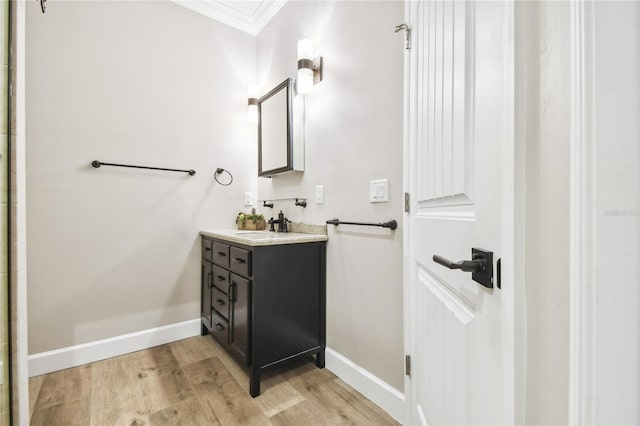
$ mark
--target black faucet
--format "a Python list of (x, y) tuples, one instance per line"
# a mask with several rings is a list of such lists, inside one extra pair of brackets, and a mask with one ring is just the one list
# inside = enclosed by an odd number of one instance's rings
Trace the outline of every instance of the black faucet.
[(276, 231), (274, 227), (274, 224), (278, 223), (278, 227), (277, 232), (290, 232), (288, 231), (287, 222), (291, 224), (291, 221), (287, 219), (284, 215), (282, 211), (281, 210), (276, 221), (273, 217), (269, 219), (268, 223), (270, 224), (270, 231)]

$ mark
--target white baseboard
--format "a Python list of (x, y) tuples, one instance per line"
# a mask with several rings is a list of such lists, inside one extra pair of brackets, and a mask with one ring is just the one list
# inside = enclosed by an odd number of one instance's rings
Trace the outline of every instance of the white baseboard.
[(141, 350), (194, 336), (199, 335), (201, 330), (201, 323), (200, 318), (196, 319), (110, 338), (32, 355), (28, 356), (29, 366), (29, 377), (36, 376), (101, 360)]
[(392, 417), (399, 422), (403, 423), (404, 399), (404, 394), (391, 386), (376, 376), (332, 349), (326, 347), (326, 368), (384, 410)]

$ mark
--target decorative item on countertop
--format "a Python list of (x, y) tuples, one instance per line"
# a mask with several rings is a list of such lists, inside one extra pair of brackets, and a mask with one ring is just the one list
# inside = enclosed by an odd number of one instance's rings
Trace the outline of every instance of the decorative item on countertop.
[(239, 230), (266, 230), (266, 222), (262, 214), (256, 214), (255, 212), (249, 213), (241, 213), (237, 214), (236, 223)]

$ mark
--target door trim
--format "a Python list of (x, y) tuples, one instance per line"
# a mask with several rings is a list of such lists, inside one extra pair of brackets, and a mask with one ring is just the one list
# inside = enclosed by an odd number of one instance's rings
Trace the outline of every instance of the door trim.
[[(404, 354), (410, 354), (410, 338), (411, 324), (407, 309), (411, 302), (410, 295), (411, 269), (410, 253), (411, 213), (416, 207), (415, 201), (415, 194), (411, 194), (410, 181), (411, 172), (410, 149), (410, 106), (413, 98), (410, 90), (411, 84), (411, 64), (415, 49), (405, 49), (403, 77), (403, 191), (410, 201), (405, 206), (403, 217), (403, 311), (403, 340)], [(411, 408), (409, 402), (410, 378), (405, 375), (404, 380), (404, 400), (402, 424), (408, 424)], [(411, 25), (411, 13), (412, 1), (405, 0), (404, 20), (407, 25)], [(410, 28), (409, 37), (414, 38), (414, 33)], [(409, 46), (416, 46), (412, 39)]]
[(593, 424), (595, 420), (595, 324), (596, 309), (595, 262), (595, 237), (594, 204), (595, 196), (594, 175), (595, 135), (593, 127), (594, 81), (593, 59), (595, 47), (593, 37), (594, 24), (593, 5), (590, 1), (576, 0), (570, 4), (570, 38), (571, 65), (570, 74), (571, 88), (570, 111), (571, 116), (570, 131), (570, 305), (569, 424)]

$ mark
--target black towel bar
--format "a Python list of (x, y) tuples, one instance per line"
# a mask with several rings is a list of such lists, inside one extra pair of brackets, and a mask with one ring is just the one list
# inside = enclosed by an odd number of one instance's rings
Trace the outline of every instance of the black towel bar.
[(109, 166), (122, 167), (144, 169), (157, 170), (166, 171), (183, 172), (187, 173), (191, 176), (195, 175), (196, 171), (192, 169), (187, 170), (183, 169), (175, 169), (154, 167), (144, 166), (131, 165), (111, 163), (102, 162), (95, 160), (91, 164), (94, 168), (98, 168), (102, 166)]
[(394, 230), (397, 228), (397, 223), (394, 219), (387, 222), (381, 223), (371, 223), (355, 222), (341, 221), (337, 218), (334, 219), (325, 221), (327, 225), (328, 224), (337, 226), (341, 224), (353, 225), (366, 226), (373, 226), (387, 228)]

